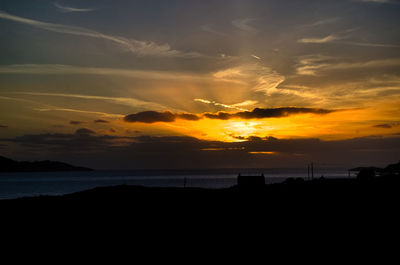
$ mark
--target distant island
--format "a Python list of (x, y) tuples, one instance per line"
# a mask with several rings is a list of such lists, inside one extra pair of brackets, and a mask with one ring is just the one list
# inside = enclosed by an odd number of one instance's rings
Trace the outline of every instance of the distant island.
[(4, 157), (0, 156), (0, 172), (46, 172), (69, 171), (92, 171), (92, 169), (84, 167), (75, 166), (65, 163), (54, 161), (35, 161), (31, 162), (27, 161), (17, 161)]

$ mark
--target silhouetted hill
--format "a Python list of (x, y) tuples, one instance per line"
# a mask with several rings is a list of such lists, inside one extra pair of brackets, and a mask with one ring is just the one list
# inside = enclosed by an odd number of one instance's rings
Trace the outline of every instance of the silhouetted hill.
[(32, 162), (24, 161), (17, 161), (4, 157), (0, 156), (0, 172), (41, 172), (64, 171), (90, 171), (93, 169), (83, 167), (79, 167), (60, 162), (52, 161), (36, 161)]
[(256, 187), (236, 185), (230, 188), (216, 189), (192, 188), (148, 187), (123, 185), (98, 188), (61, 196), (43, 196), (0, 201), (14, 203), (43, 203), (52, 205), (54, 203), (65, 203), (79, 206), (83, 203), (95, 202), (100, 206), (108, 205), (133, 207), (137, 209), (142, 207), (152, 209), (168, 209), (175, 210), (187, 207), (194, 207), (198, 209), (206, 206), (210, 209), (222, 207), (233, 208), (243, 204), (247, 207), (257, 206), (262, 207), (272, 207), (284, 204), (289, 205), (327, 205), (331, 204), (348, 205), (361, 202), (367, 206), (379, 202), (383, 206), (391, 202), (396, 202), (400, 195), (400, 177), (396, 175), (389, 175), (368, 179), (326, 179), (322, 178), (306, 181), (302, 179), (289, 179), (284, 182), (276, 184), (261, 185)]
[(387, 166), (384, 170), (386, 172), (390, 174), (399, 174), (400, 172), (400, 161), (396, 164), (391, 164)]

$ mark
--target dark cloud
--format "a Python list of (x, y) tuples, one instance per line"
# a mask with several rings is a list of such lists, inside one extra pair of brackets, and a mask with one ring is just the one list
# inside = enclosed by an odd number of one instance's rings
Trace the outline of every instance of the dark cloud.
[(72, 120), (68, 123), (72, 125), (78, 125), (83, 124), (86, 122), (80, 121), (76, 121)]
[(390, 123), (386, 123), (375, 125), (373, 127), (377, 128), (381, 128), (390, 129), (391, 128), (400, 126), (400, 122), (394, 122)]
[(144, 111), (146, 112), (141, 112), (133, 114), (128, 115), (124, 117), (124, 121), (129, 122), (141, 122), (146, 123), (165, 122), (171, 122), (175, 121), (176, 117), (174, 114), (168, 111), (163, 112), (149, 111)]
[(334, 112), (334, 110), (319, 109), (311, 108), (304, 108), (288, 107), (284, 107), (286, 108), (281, 108), (265, 109), (257, 108), (250, 112), (248, 111), (236, 113), (235, 116), (238, 117), (246, 119), (259, 119), (264, 118), (285, 117), (297, 114), (316, 114), (320, 115), (327, 114)]
[(75, 133), (76, 134), (84, 135), (87, 134), (96, 134), (95, 132), (89, 129), (85, 128), (79, 128), (81, 129), (77, 129)]
[(95, 158), (97, 153), (107, 152), (107, 150), (115, 144), (124, 141), (133, 141), (133, 138), (107, 135), (99, 135), (92, 133), (87, 129), (82, 129), (78, 132), (73, 134), (51, 133), (19, 136), (11, 139), (0, 139), (0, 143), (7, 143), (10, 152), (14, 148), (17, 150), (23, 150), (20, 152), (27, 154), (33, 154), (39, 157), (47, 153), (51, 155), (49, 158), (43, 157), (43, 159), (49, 159), (53, 157), (61, 157), (60, 160), (68, 161), (76, 157), (81, 157), (88, 153), (93, 154), (93, 158)]
[(211, 113), (206, 113), (205, 112), (204, 117), (211, 119), (215, 119), (226, 120), (230, 119), (234, 117), (234, 114), (230, 114), (225, 112), (219, 112), (215, 114)]
[(379, 128), (385, 128), (389, 129), (392, 128), (392, 125), (388, 124), (377, 124), (379, 125), (375, 125), (372, 127)]
[(97, 119), (99, 120), (94, 120), (94, 123), (109, 123), (109, 121), (101, 119)]
[[(304, 173), (307, 174), (307, 164), (314, 161), (318, 175), (318, 167), (339, 167), (344, 169), (359, 166), (383, 166), (388, 163), (397, 161), (400, 156), (400, 137), (369, 137), (346, 140), (324, 141), (317, 139), (286, 139), (249, 137), (241, 142), (226, 142), (201, 140), (193, 137), (179, 136), (160, 137), (148, 136), (125, 137), (88, 133), (78, 134), (50, 134), (26, 135), (10, 139), (0, 139), (0, 144), (7, 144), (4, 155), (25, 159), (30, 157), (23, 157), (31, 153), (35, 154), (34, 158), (39, 160), (48, 159), (64, 161), (94, 168), (113, 169), (176, 169), (180, 168), (193, 169), (226, 168), (304, 168)], [(16, 152), (16, 145), (21, 147), (20, 156)]]
[(176, 118), (187, 120), (194, 121), (196, 121), (200, 119), (200, 117), (194, 114), (184, 113), (182, 114), (175, 114), (176, 116)]
[(247, 137), (241, 136), (229, 135), (233, 138), (238, 140), (249, 141), (258, 141), (267, 140), (271, 138), (274, 138), (272, 137), (267, 137), (263, 138), (256, 136), (251, 136)]
[(284, 117), (297, 114), (315, 114), (322, 115), (331, 113), (336, 111), (332, 110), (309, 108), (285, 107), (283, 108), (265, 108), (267, 109), (260, 108), (256, 108), (251, 111), (246, 111), (234, 113), (232, 114), (224, 112), (218, 112), (217, 114), (213, 114), (207, 113), (203, 115), (206, 117), (212, 119), (218, 119), (225, 120), (234, 118), (251, 119), (275, 118)]
[(201, 115), (192, 114), (186, 113), (181, 114), (177, 114), (167, 111), (163, 112), (149, 111), (141, 112), (134, 114), (128, 115), (123, 119), (127, 122), (142, 122), (146, 123), (165, 122), (172, 122), (178, 119), (182, 119), (194, 121), (204, 118), (214, 119), (225, 120), (236, 118), (247, 119), (258, 119), (269, 118), (286, 117), (291, 115), (300, 114), (306, 114), (308, 113), (320, 115), (327, 114), (337, 111), (338, 110), (333, 110), (310, 108), (285, 107), (283, 108), (271, 108), (267, 109), (257, 108), (251, 111), (246, 111), (234, 113), (221, 112), (215, 113), (205, 113)]
[(197, 115), (193, 114), (184, 113), (180, 113), (176, 114), (169, 111), (160, 112), (154, 111), (143, 111), (145, 112), (141, 112), (133, 114), (128, 115), (123, 119), (127, 122), (141, 122), (145, 123), (166, 122), (172, 122), (176, 120), (176, 119), (180, 119), (191, 120), (191, 121), (200, 119)]

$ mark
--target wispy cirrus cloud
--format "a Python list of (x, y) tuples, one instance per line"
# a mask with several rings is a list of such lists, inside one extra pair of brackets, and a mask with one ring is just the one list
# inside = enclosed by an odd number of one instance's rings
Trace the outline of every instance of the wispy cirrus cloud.
[(376, 43), (363, 42), (349, 41), (342, 41), (339, 43), (350, 45), (363, 47), (380, 48), (400, 48), (400, 45), (394, 44)]
[(321, 72), (325, 71), (340, 70), (360, 69), (367, 68), (374, 68), (391, 67), (395, 67), (400, 66), (400, 58), (393, 58), (385, 59), (354, 62), (342, 62), (334, 61), (332, 57), (319, 55), (311, 55), (309, 56), (305, 56), (301, 58), (296, 70), (298, 75), (317, 75)]
[(214, 73), (215, 78), (227, 81), (235, 82), (250, 86), (251, 89), (256, 92), (262, 92), (268, 95), (275, 93), (281, 93), (285, 91), (278, 89), (278, 86), (285, 81), (285, 76), (282, 75), (269, 67), (263, 65), (259, 63), (251, 63), (249, 64), (245, 64), (218, 71), (219, 72)]
[[(124, 115), (120, 114), (109, 113), (97, 111), (91, 111), (78, 109), (74, 109), (43, 104), (37, 101), (25, 99), (23, 98), (9, 97), (3, 96), (0, 95), (0, 100), (3, 100), (20, 102), (31, 105), (38, 106), (38, 107), (33, 108), (34, 111), (47, 112), (55, 112), (53, 111), (68, 112), (77, 113), (88, 114), (105, 117), (110, 118), (120, 118), (124, 117)], [(40, 94), (36, 93), (36, 95), (40, 96)], [(27, 91), (25, 94), (29, 95)], [(14, 93), (17, 94), (22, 94), (20, 93)]]
[(317, 38), (303, 38), (298, 40), (299, 43), (309, 43), (316, 44), (329, 43), (338, 40), (342, 39), (343, 38), (339, 36), (334, 34), (332, 34), (325, 37)]
[(241, 107), (254, 105), (258, 103), (258, 101), (248, 100), (235, 104), (230, 104), (232, 105), (227, 104), (219, 103), (215, 101), (212, 101), (204, 99), (194, 99), (194, 101), (212, 105), (230, 109), (234, 109), (243, 111), (247, 111), (248, 110)]
[(399, 48), (400, 46), (400, 45), (396, 44), (378, 43), (364, 42), (345, 40), (351, 37), (346, 34), (353, 31), (357, 29), (350, 29), (339, 33), (331, 34), (327, 36), (318, 38), (319, 37), (311, 38), (302, 38), (296, 41), (299, 43), (308, 44), (322, 44), (335, 42), (336, 43), (347, 45), (376, 48)]
[[(275, 70), (260, 63), (249, 63), (218, 71), (214, 75), (215, 78), (229, 82), (233, 82), (248, 87), (249, 91), (258, 92), (262, 93), (266, 96), (292, 96), (298, 98), (318, 98), (314, 93), (304, 91), (304, 89), (297, 89), (289, 88), (283, 84), (287, 78), (283, 75)], [(242, 107), (237, 105), (236, 107)]]
[(204, 75), (198, 74), (193, 74), (181, 72), (146, 70), (125, 69), (115, 68), (91, 67), (86, 67), (70, 65), (54, 64), (15, 64), (13, 65), (6, 65), (0, 66), (0, 74), (34, 74), (41, 75), (64, 74), (74, 74), (79, 75), (83, 74), (92, 75), (113, 75), (126, 77), (139, 78), (158, 80), (162, 79), (167, 80), (188, 79), (192, 80), (210, 78)]
[(203, 31), (214, 34), (220, 36), (225, 37), (229, 35), (225, 33), (220, 31), (216, 30), (213, 24), (205, 24), (200, 27)]
[(59, 4), (58, 2), (54, 2), (53, 5), (58, 8), (59, 11), (64, 12), (89, 12), (97, 10), (94, 8), (81, 8), (71, 7)]
[(339, 21), (340, 21), (341, 18), (339, 17), (332, 17), (330, 18), (322, 19), (309, 24), (302, 26), (305, 27), (315, 27), (324, 25), (329, 24), (335, 23)]
[(72, 94), (62, 93), (50, 93), (30, 92), (16, 92), (16, 94), (36, 96), (60, 97), (73, 98), (84, 99), (95, 100), (99, 100), (111, 102), (116, 104), (120, 104), (130, 106), (138, 107), (142, 108), (165, 109), (166, 107), (157, 103), (153, 102), (145, 101), (132, 98), (118, 97), (95, 96), (93, 95)]
[(121, 118), (125, 116), (121, 114), (106, 113), (104, 112), (94, 111), (90, 111), (77, 109), (65, 108), (60, 107), (56, 107), (48, 106), (50, 107), (38, 108), (34, 108), (33, 110), (41, 112), (55, 112), (53, 111), (68, 112), (76, 113), (89, 114), (103, 117), (110, 118)]
[(250, 24), (250, 23), (255, 21), (258, 19), (252, 18), (243, 18), (241, 19), (237, 19), (232, 21), (232, 25), (238, 29), (250, 33), (258, 33), (259, 31), (258, 29), (251, 25)]
[(60, 33), (102, 39), (110, 41), (118, 45), (127, 51), (131, 52), (138, 56), (149, 56), (172, 57), (194, 58), (198, 57), (202, 57), (202, 55), (196, 52), (184, 52), (172, 49), (168, 44), (161, 45), (151, 41), (143, 41), (105, 34), (92, 30), (80, 27), (58, 24), (39, 21), (10, 14), (0, 10), (0, 18), (11, 21), (28, 25), (45, 30)]

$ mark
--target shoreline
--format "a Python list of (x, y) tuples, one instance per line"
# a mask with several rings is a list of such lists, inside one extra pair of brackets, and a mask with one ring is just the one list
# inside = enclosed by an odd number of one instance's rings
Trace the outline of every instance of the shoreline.
[(180, 198), (203, 199), (206, 201), (210, 199), (210, 196), (216, 199), (225, 197), (230, 198), (249, 198), (256, 197), (275, 200), (284, 198), (288, 199), (297, 197), (306, 199), (312, 197), (330, 200), (334, 200), (337, 194), (341, 194), (341, 198), (359, 198), (367, 199), (372, 195), (382, 198), (391, 195), (397, 194), (400, 187), (400, 180), (399, 176), (393, 175), (394, 176), (377, 177), (367, 180), (352, 178), (317, 178), (313, 180), (305, 180), (302, 178), (288, 178), (284, 182), (246, 187), (241, 187), (237, 185), (225, 188), (178, 187), (150, 187), (135, 185), (119, 185), (98, 187), (63, 195), (42, 195), (30, 197), (25, 197), (0, 200), (0, 206), (6, 204), (21, 203), (64, 202), (71, 203), (97, 200), (98, 202), (107, 201), (116, 203), (120, 202), (124, 203), (141, 198), (147, 198), (153, 201), (160, 199), (164, 200)]

